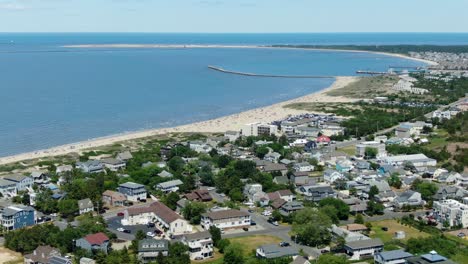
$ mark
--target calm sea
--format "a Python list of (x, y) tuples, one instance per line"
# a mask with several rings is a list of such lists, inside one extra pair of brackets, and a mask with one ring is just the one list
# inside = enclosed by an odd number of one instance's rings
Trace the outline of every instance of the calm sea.
[(438, 44), (443, 45), (468, 44), (468, 34), (0, 34), (0, 156), (10, 155), (113, 134), (144, 129), (174, 126), (218, 117), (298, 97), (328, 87), (334, 80), (326, 79), (291, 79), (246, 77), (220, 73), (208, 69), (206, 65), (214, 65), (233, 70), (265, 74), (318, 75), (354, 75), (356, 70), (384, 71), (391, 65), (420, 66), (420, 62), (374, 54), (358, 53), (268, 49), (146, 49), (67, 49), (60, 46), (74, 44), (135, 43), (186, 44), (366, 44)]

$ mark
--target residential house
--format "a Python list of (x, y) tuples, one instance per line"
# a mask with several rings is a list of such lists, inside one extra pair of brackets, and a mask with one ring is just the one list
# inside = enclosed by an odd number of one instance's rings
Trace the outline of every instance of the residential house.
[(12, 197), (16, 196), (17, 192), (17, 186), (15, 182), (7, 180), (0, 178), (0, 193), (2, 196), (3, 197)]
[(126, 166), (126, 162), (122, 160), (113, 158), (108, 158), (104, 159), (101, 159), (100, 161), (105, 168), (107, 168), (112, 171), (118, 171), (124, 169)]
[(377, 154), (376, 157), (378, 158), (383, 157), (387, 155), (385, 147), (385, 144), (379, 143), (381, 142), (371, 141), (366, 141), (368, 142), (363, 142), (359, 144), (356, 145), (356, 157), (366, 157), (366, 149), (368, 149), (368, 148), (376, 150)]
[(365, 212), (367, 209), (367, 202), (360, 199), (354, 198), (351, 198), (347, 199), (341, 199), (349, 206), (350, 210), (350, 213), (354, 214), (361, 213)]
[(393, 251), (388, 251), (378, 252), (378, 253), (374, 255), (374, 263), (377, 264), (404, 264), (406, 263), (406, 259), (413, 256), (412, 254), (402, 250), (391, 250)]
[(298, 172), (310, 172), (314, 170), (314, 166), (307, 162), (300, 162), (302, 163), (297, 163), (293, 165), (293, 169)]
[(384, 162), (388, 164), (395, 165), (403, 165), (407, 162), (408, 162), (414, 165), (412, 166), (419, 167), (436, 166), (437, 162), (435, 159), (428, 158), (426, 155), (422, 154), (409, 154), (411, 155), (406, 155), (388, 156), (384, 158), (383, 159)]
[(335, 191), (328, 185), (313, 185), (309, 186), (301, 186), (297, 191), (304, 195), (304, 199), (310, 201), (316, 202), (320, 202), (322, 199), (330, 197), (334, 198), (338, 197)]
[(274, 183), (284, 185), (288, 185), (290, 182), (288, 177), (286, 176), (278, 176), (273, 179), (273, 181)]
[(370, 238), (358, 232), (352, 232), (341, 227), (337, 227), (337, 226), (333, 224), (330, 231), (335, 239), (339, 239), (344, 238), (344, 239), (346, 243), (351, 242), (365, 240), (370, 240)]
[(56, 171), (57, 174), (62, 174), (67, 172), (71, 172), (73, 170), (73, 166), (71, 165), (59, 165), (61, 166), (57, 166)]
[(421, 193), (410, 190), (404, 191), (406, 192), (401, 193), (394, 199), (394, 203), (395, 207), (400, 209), (405, 206), (421, 206), (425, 204), (424, 200), (422, 200)]
[(78, 202), (79, 213), (80, 215), (85, 213), (92, 212), (94, 210), (94, 206), (92, 200), (88, 198), (80, 200)]
[(188, 224), (188, 222), (180, 217), (180, 216), (161, 202), (154, 202), (148, 206), (138, 207), (133, 207), (127, 208), (124, 212), (124, 216), (121, 221), (122, 225), (139, 225), (151, 223), (156, 223), (156, 225), (163, 229), (167, 232), (173, 235), (178, 235), (193, 231), (192, 230), (192, 226)]
[(298, 127), (294, 129), (296, 134), (310, 138), (317, 138), (319, 135), (321, 131), (321, 130), (315, 127), (301, 126)]
[(274, 163), (278, 163), (279, 159), (280, 161), (281, 156), (282, 155), (276, 152), (271, 152), (269, 153), (264, 156), (264, 160), (269, 161)]
[(85, 162), (77, 162), (76, 164), (76, 168), (81, 170), (86, 173), (97, 173), (104, 172), (104, 167), (102, 163), (100, 161), (96, 160), (89, 160)]
[(376, 186), (378, 188), (379, 192), (375, 197), (378, 201), (383, 202), (394, 201), (392, 200), (396, 197), (396, 193), (392, 190), (387, 181), (383, 180), (371, 180), (367, 181), (368, 186), (366, 190), (364, 191), (368, 194), (372, 186)]
[(180, 187), (183, 183), (181, 180), (177, 179), (175, 180), (173, 180), (165, 182), (160, 183), (156, 185), (156, 188), (164, 193), (177, 192), (179, 189), (179, 185)]
[(147, 239), (143, 239), (138, 242), (138, 254), (137, 256), (139, 261), (143, 262), (141, 263), (146, 263), (155, 262), (159, 254), (163, 256), (167, 256), (168, 254), (169, 248), (169, 244), (168, 240), (161, 239), (161, 240), (150, 238), (145, 238)]
[(466, 196), (468, 196), (468, 193), (463, 188), (455, 186), (449, 186), (451, 185), (447, 186), (440, 186), (436, 194), (433, 196), (435, 200), (440, 200), (453, 199), (457, 200), (461, 199)]
[(107, 205), (108, 206), (124, 206), (125, 200), (126, 202), (126, 197), (124, 194), (117, 192), (109, 190), (107, 190), (102, 194), (102, 198), (103, 204)]
[(227, 131), (224, 133), (224, 137), (228, 139), (229, 142), (235, 142), (240, 136), (240, 132), (238, 131)]
[(43, 246), (38, 246), (32, 253), (24, 255), (24, 264), (48, 264), (50, 263), (50, 259), (55, 256), (61, 256), (60, 251), (59, 249), (47, 245)]
[(440, 255), (435, 251), (431, 251), (430, 253), (421, 255), (419, 256), (415, 256), (407, 258), (405, 263), (408, 264), (434, 264), (432, 263), (439, 264), (456, 264), (456, 263), (450, 260), (445, 257)]
[(184, 195), (184, 197), (188, 200), (192, 201), (207, 202), (211, 201), (213, 199), (208, 190), (195, 190), (190, 193)]
[(366, 161), (362, 161), (364, 160), (360, 161), (357, 161), (356, 164), (356, 168), (360, 170), (369, 170), (370, 168), (370, 163)]
[(13, 230), (25, 227), (35, 225), (35, 213), (36, 215), (35, 209), (29, 206), (19, 205), (12, 205), (7, 207), (0, 209), (0, 224), (7, 230)]
[(267, 194), (269, 200), (272, 201), (279, 199), (282, 199), (286, 201), (287, 202), (291, 202), (295, 200), (296, 200), (296, 196), (289, 190), (287, 189), (283, 189), (285, 190), (280, 190), (273, 192)]
[(309, 184), (310, 179), (311, 180), (309, 176), (309, 172), (294, 172), (291, 176), (291, 183), (295, 185), (296, 186), (301, 186)]
[(461, 225), (464, 228), (468, 227), (468, 204), (463, 204), (457, 201), (451, 199), (447, 199), (449, 200), (434, 201), (433, 205), (433, 209), (435, 217), (439, 223), (448, 223), (449, 227)]
[(127, 162), (133, 158), (133, 157), (130, 151), (126, 151), (118, 153), (116, 157), (117, 159), (122, 161)]
[(292, 202), (287, 202), (281, 206), (279, 212), (282, 214), (287, 216), (291, 214), (300, 210), (304, 209), (303, 203), (298, 201), (290, 201)]
[(198, 153), (209, 153), (212, 149), (212, 147), (205, 143), (201, 141), (197, 140), (198, 141), (190, 141), (189, 144), (190, 149), (191, 149)]
[(6, 180), (14, 182), (16, 185), (17, 192), (18, 191), (24, 191), (29, 189), (33, 187), (34, 182), (33, 178), (25, 176), (21, 174), (11, 174), (13, 175), (8, 175), (3, 177), (4, 180)]
[(324, 181), (331, 184), (338, 180), (344, 179), (344, 175), (336, 170), (328, 169), (324, 171)]
[(108, 237), (104, 233), (100, 232), (99, 233), (91, 234), (77, 240), (76, 241), (76, 247), (78, 247), (88, 251), (101, 251), (107, 254), (108, 251), (110, 246), (110, 241)]
[(123, 194), (125, 195), (127, 200), (130, 201), (138, 201), (144, 199), (146, 199), (147, 195), (147, 192), (144, 185), (132, 182), (125, 182), (127, 183), (120, 184), (118, 188), (118, 192)]
[(202, 260), (214, 257), (214, 249), (212, 237), (209, 231), (204, 231), (190, 234), (186, 234), (182, 236), (182, 241), (189, 249), (189, 255), (191, 260)]
[(251, 202), (255, 203), (256, 202), (260, 202), (262, 199), (267, 197), (266, 193), (262, 191), (262, 185), (260, 184), (246, 184), (244, 187), (243, 193), (246, 198)]
[(165, 170), (164, 170), (158, 174), (159, 177), (166, 178), (172, 178), (173, 176), (173, 174)]
[(289, 264), (311, 264), (311, 262), (304, 256), (295, 256), (294, 258), (293, 256), (293, 261)]
[(449, 184), (453, 184), (457, 182), (457, 180), (460, 176), (460, 174), (456, 172), (443, 172), (439, 174), (438, 175), (436, 178), (437, 182), (442, 183)]
[(52, 256), (49, 261), (49, 264), (71, 264), (73, 263), (71, 259), (66, 257), (58, 256)]
[(353, 223), (354, 224), (348, 224), (344, 226), (342, 226), (340, 227), (350, 232), (354, 232), (361, 233), (367, 231), (368, 231), (368, 229), (365, 225)]
[(238, 210), (232, 209), (224, 210), (206, 213), (202, 214), (201, 225), (204, 229), (209, 230), (210, 226), (215, 226), (221, 229), (235, 229), (239, 228), (250, 227), (250, 222), (251, 218), (249, 213)]
[(46, 171), (33, 171), (32, 173), (31, 171), (31, 176), (33, 179), (35, 184), (41, 185), (49, 183), (50, 179), (49, 173)]
[(350, 260), (359, 260), (364, 258), (371, 257), (378, 253), (382, 251), (384, 245), (380, 239), (369, 239), (367, 240), (361, 240), (349, 242), (345, 243), (344, 248), (346, 252), (350, 257)]
[(464, 174), (460, 174), (460, 175), (457, 179), (457, 185), (460, 186), (464, 187), (468, 187), (468, 173), (462, 173)]
[(288, 170), (288, 169), (285, 164), (271, 163), (267, 163), (264, 167), (263, 165), (262, 171), (265, 172), (270, 173), (274, 175), (276, 174), (276, 175), (280, 174), (284, 176), (287, 174)]
[(84, 257), (83, 257), (79, 259), (81, 260), (80, 261), (79, 264), (96, 264), (96, 261), (92, 259)]
[(263, 245), (257, 248), (256, 251), (256, 256), (259, 258), (272, 259), (276, 258), (293, 257), (298, 256), (299, 254), (298, 250), (294, 247), (280, 247), (279, 245), (275, 244), (271, 244), (267, 245)]
[(351, 171), (354, 167), (352, 162), (350, 160), (346, 159), (340, 159), (336, 161), (336, 170), (339, 172), (343, 173)]

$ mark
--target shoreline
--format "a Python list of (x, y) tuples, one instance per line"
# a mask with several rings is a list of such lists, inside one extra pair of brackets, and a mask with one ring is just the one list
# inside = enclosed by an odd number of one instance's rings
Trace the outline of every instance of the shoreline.
[(411, 57), (407, 55), (396, 53), (380, 52), (376, 51), (354, 50), (339, 49), (317, 48), (312, 48), (294, 47), (293, 45), (290, 47), (285, 46), (279, 47), (270, 46), (266, 45), (225, 45), (195, 44), (186, 44), (188, 45), (180, 44), (126, 44), (123, 43), (119, 44), (90, 44), (68, 45), (64, 45), (60, 47), (65, 48), (108, 48), (112, 49), (114, 48), (137, 49), (173, 49), (196, 48), (204, 48), (208, 49), (213, 48), (224, 48), (247, 49), (289, 49), (302, 50), (323, 51), (342, 52), (365, 53), (369, 53), (373, 54), (391, 56), (401, 58), (408, 59), (421, 62), (428, 64), (432, 66), (438, 65), (438, 63), (433, 61), (417, 58)]
[(256, 108), (242, 112), (204, 121), (173, 127), (151, 129), (111, 135), (92, 139), (29, 152), (2, 157), (0, 157), (0, 165), (41, 158), (65, 155), (74, 152), (78, 152), (89, 149), (111, 145), (120, 142), (173, 133), (182, 133), (186, 132), (201, 133), (223, 133), (230, 130), (240, 130), (242, 125), (254, 122), (270, 122), (282, 119), (292, 115), (296, 115), (306, 113), (310, 113), (310, 111), (297, 110), (284, 108), (285, 105), (300, 102), (353, 102), (359, 100), (338, 96), (330, 96), (326, 95), (327, 92), (344, 87), (356, 81), (362, 77), (354, 76), (338, 76), (330, 86), (319, 91), (296, 98), (263, 107)]

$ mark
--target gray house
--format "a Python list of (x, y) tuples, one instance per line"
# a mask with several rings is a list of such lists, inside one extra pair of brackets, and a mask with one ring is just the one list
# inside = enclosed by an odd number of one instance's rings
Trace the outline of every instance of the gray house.
[(330, 187), (332, 186), (324, 185), (316, 185), (312, 186), (303, 186), (299, 188), (299, 192), (303, 194), (304, 195), (304, 199), (307, 200), (315, 202), (320, 202), (322, 199), (330, 197), (336, 198), (337, 196), (336, 192)]
[(158, 240), (150, 238), (151, 239), (144, 239), (138, 242), (138, 258), (141, 262), (146, 263), (152, 262), (156, 260), (157, 256), (162, 253), (162, 256), (168, 256), (169, 244), (167, 240)]
[(299, 255), (299, 254), (298, 250), (294, 247), (280, 247), (279, 245), (273, 244), (268, 244), (270, 245), (265, 245), (261, 246), (256, 249), (256, 256), (259, 258), (263, 258), (270, 259), (286, 257), (293, 257)]
[(23, 191), (29, 189), (27, 188), (32, 188), (32, 186), (34, 183), (34, 182), (33, 178), (25, 176), (21, 174), (14, 174), (3, 177), (3, 179), (14, 182), (16, 185), (17, 192), (18, 191)]
[(79, 213), (80, 215), (88, 212), (92, 212), (94, 209), (94, 207), (92, 201), (88, 198), (86, 198), (78, 201)]
[(108, 237), (104, 233), (100, 232), (101, 233), (91, 234), (77, 240), (76, 241), (76, 247), (82, 248), (89, 251), (98, 251), (98, 250), (102, 251), (107, 254), (108, 251), (110, 246), (110, 241)]
[(89, 173), (97, 173), (102, 172), (104, 171), (104, 167), (102, 163), (100, 161), (96, 160), (89, 160), (85, 162), (78, 162), (76, 163), (76, 167), (84, 172)]
[(410, 190), (408, 190), (400, 194), (394, 199), (394, 203), (397, 208), (401, 208), (404, 206), (421, 206), (424, 204), (424, 200), (422, 200), (421, 193)]

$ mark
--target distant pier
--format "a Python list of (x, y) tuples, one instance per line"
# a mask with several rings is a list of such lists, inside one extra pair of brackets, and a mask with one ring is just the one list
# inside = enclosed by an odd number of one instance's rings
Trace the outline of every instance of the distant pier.
[(356, 71), (357, 74), (361, 74), (376, 75), (385, 75), (389, 73), (387, 72), (383, 72), (371, 71), (360, 70)]
[(262, 77), (283, 78), (326, 78), (331, 79), (336, 78), (333, 76), (325, 76), (305, 75), (282, 75), (262, 74), (257, 74), (253, 73), (241, 72), (226, 70), (222, 68), (214, 66), (208, 65), (208, 68), (217, 71), (224, 73), (254, 77)]

